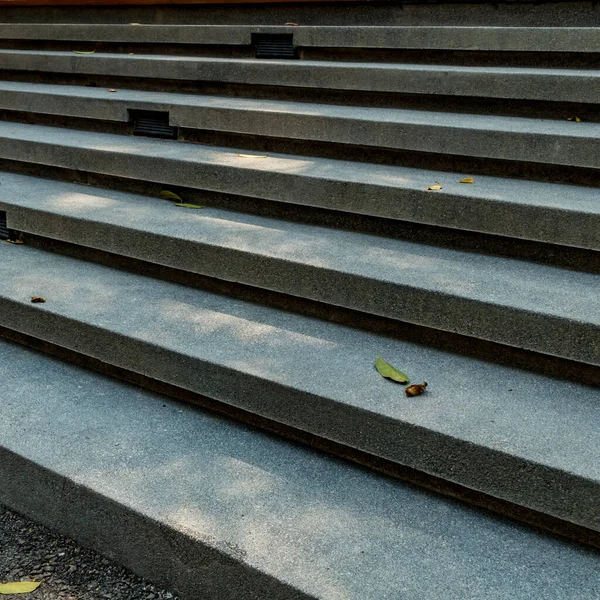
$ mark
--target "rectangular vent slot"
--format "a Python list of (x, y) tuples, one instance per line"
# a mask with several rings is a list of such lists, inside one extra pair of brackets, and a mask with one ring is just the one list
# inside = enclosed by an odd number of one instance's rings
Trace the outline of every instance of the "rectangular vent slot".
[(9, 239), (9, 232), (7, 224), (7, 215), (6, 211), (0, 211), (0, 240), (4, 240)]
[(296, 49), (293, 44), (293, 34), (252, 34), (252, 42), (256, 50), (256, 58), (275, 59), (293, 59), (297, 58), (297, 54)]
[(169, 124), (169, 112), (138, 110), (130, 110), (129, 112), (131, 121), (133, 122), (133, 135), (165, 139), (177, 139), (178, 135), (178, 128)]

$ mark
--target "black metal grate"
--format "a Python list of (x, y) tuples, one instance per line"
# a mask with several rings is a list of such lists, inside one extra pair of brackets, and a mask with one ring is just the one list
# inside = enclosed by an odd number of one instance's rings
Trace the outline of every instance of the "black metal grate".
[(134, 126), (133, 131), (133, 135), (165, 139), (177, 139), (178, 135), (178, 128), (169, 124), (169, 112), (138, 110), (130, 110), (129, 113)]
[(293, 44), (293, 34), (252, 34), (252, 42), (256, 50), (256, 58), (289, 59), (297, 59), (297, 54), (296, 49)]
[(9, 238), (9, 232), (7, 224), (7, 215), (6, 211), (0, 211), (0, 239), (5, 240)]

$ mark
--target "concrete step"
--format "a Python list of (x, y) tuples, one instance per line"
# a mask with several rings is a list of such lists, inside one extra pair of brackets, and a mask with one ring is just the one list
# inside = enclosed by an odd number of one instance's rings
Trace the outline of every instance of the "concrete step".
[(471, 51), (600, 53), (597, 27), (530, 27), (392, 26), (311, 26), (251, 25), (175, 25), (138, 23), (134, 24), (1, 23), (0, 28), (0, 39), (129, 43), (216, 45), (251, 45), (253, 33), (292, 34), (294, 45), (299, 47), (463, 50)]
[(66, 51), (9, 50), (0, 50), (0, 69), (37, 72), (176, 80), (199, 81), (287, 87), (328, 89), (467, 97), (598, 104), (600, 93), (600, 71), (591, 69), (453, 66), (421, 64), (361, 63), (327, 61), (219, 58), (187, 56), (99, 53), (84, 55)]
[[(465, 357), (219, 295), (129, 273), (28, 247), (1, 243), (0, 326), (31, 336), (114, 366), (182, 388), (310, 434), (379, 457), (594, 531), (600, 531), (597, 497), (600, 491), (598, 410), (598, 389)], [(406, 399), (403, 387), (382, 378), (373, 367), (378, 354), (405, 371), (414, 382), (428, 380), (426, 395)], [(46, 303), (31, 303), (31, 296), (44, 296)], [(148, 432), (137, 419), (137, 427), (148, 441)], [(3, 423), (18, 431), (8, 417)]]
[(575, 2), (555, 2), (539, 4), (524, 1), (494, 4), (487, 2), (457, 3), (452, 2), (440, 3), (399, 4), (378, 2), (327, 3), (316, 10), (313, 3), (267, 3), (237, 4), (234, 8), (221, 4), (170, 5), (166, 3), (146, 6), (123, 5), (103, 6), (84, 5), (14, 6), (16, 2), (9, 0), (2, 5), (2, 21), (13, 23), (64, 23), (129, 24), (133, 22), (152, 24), (246, 25), (251, 24), (280, 26), (291, 20), (303, 26), (337, 25), (342, 26), (437, 26), (522, 27), (538, 28), (543, 27), (591, 27), (600, 25), (600, 12), (597, 5), (591, 1)]
[(0, 502), (99, 551), (156, 582), (175, 590), (185, 600), (310, 600), (380, 600), (387, 598), (466, 600), (562, 600), (572, 598), (595, 600), (600, 592), (597, 575), (598, 553), (485, 513), (283, 441), (200, 410), (0, 341), (0, 378), (2, 382), (0, 434)]
[(317, 141), (432, 153), (592, 168), (600, 168), (600, 123), (584, 123), (528, 118), (506, 117), (426, 111), (342, 106), (307, 103), (166, 93), (119, 89), (116, 93), (108, 93), (106, 89), (64, 85), (56, 85), (0, 81), (0, 109), (122, 122), (130, 122), (130, 109), (168, 111), (171, 125), (187, 128), (242, 134)]
[[(584, 187), (479, 176), (475, 185), (460, 184), (458, 180), (469, 175), (326, 159), (270, 154), (265, 158), (246, 158), (239, 155), (245, 151), (224, 148), (14, 123), (4, 121), (0, 126), (0, 158), (72, 169), (163, 184), (272, 200), (302, 207), (318, 207), (365, 215), (389, 218), (591, 249), (600, 249), (600, 208), (597, 189)], [(444, 189), (434, 192), (425, 190), (439, 180)]]
[(600, 276), (499, 257), (486, 256), (355, 233), (288, 222), (212, 208), (185, 211), (164, 200), (3, 173), (0, 177), (0, 210), (6, 211), (10, 228), (211, 277), (236, 282), (372, 314), (600, 366)]

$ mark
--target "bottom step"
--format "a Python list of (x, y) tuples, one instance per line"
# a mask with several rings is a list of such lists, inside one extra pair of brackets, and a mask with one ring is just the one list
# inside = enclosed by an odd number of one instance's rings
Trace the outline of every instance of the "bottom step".
[(424, 599), (597, 600), (600, 596), (598, 553), (325, 456), (189, 406), (82, 369), (0, 340), (0, 482), (0, 502), (96, 549), (160, 585), (171, 587), (187, 600), (265, 600), (317, 598), (327, 600)]

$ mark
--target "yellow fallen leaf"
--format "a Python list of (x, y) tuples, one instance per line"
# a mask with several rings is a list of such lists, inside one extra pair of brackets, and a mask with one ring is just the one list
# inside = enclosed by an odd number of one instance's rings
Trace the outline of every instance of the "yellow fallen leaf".
[(570, 117), (566, 120), (570, 121), (574, 121), (578, 123), (582, 122), (582, 119), (576, 116), (572, 117)]
[(89, 51), (80, 51), (74, 50), (73, 52), (76, 54), (80, 54), (87, 55), (94, 54), (95, 52), (95, 50)]
[(474, 184), (474, 179), (473, 177), (469, 177), (467, 178), (462, 179), (458, 182), (465, 184)]
[(12, 244), (21, 245), (25, 243), (22, 240), (18, 239), (12, 240), (8, 239), (4, 241)]
[(182, 203), (183, 203), (183, 199), (178, 195), (168, 190), (162, 190), (159, 195), (163, 198), (169, 199), (176, 200)]
[(265, 158), (269, 155), (267, 154), (261, 155), (257, 155), (247, 154), (238, 153), (237, 156), (243, 158)]
[(24, 581), (26, 582), (11, 582), (4, 584), (0, 583), (0, 595), (19, 594), (23, 594), (31, 592), (37, 589), (41, 584), (41, 582), (36, 582), (34, 581), (30, 582)]
[(188, 203), (178, 203), (173, 206), (180, 207), (182, 207), (192, 209), (199, 209), (204, 208), (200, 205), (196, 205)]
[(142, 24), (137, 22), (133, 22), (129, 24), (135, 26), (137, 25), (141, 25)]
[(422, 384), (415, 384), (407, 387), (405, 391), (407, 397), (411, 397), (418, 396), (422, 394), (426, 391), (427, 385), (426, 381)]
[(438, 182), (434, 183), (436, 184), (427, 187), (426, 190), (430, 191), (441, 190), (442, 188), (441, 184)]
[(288, 26), (299, 26), (299, 24), (297, 23), (292, 22), (288, 22), (283, 25)]

